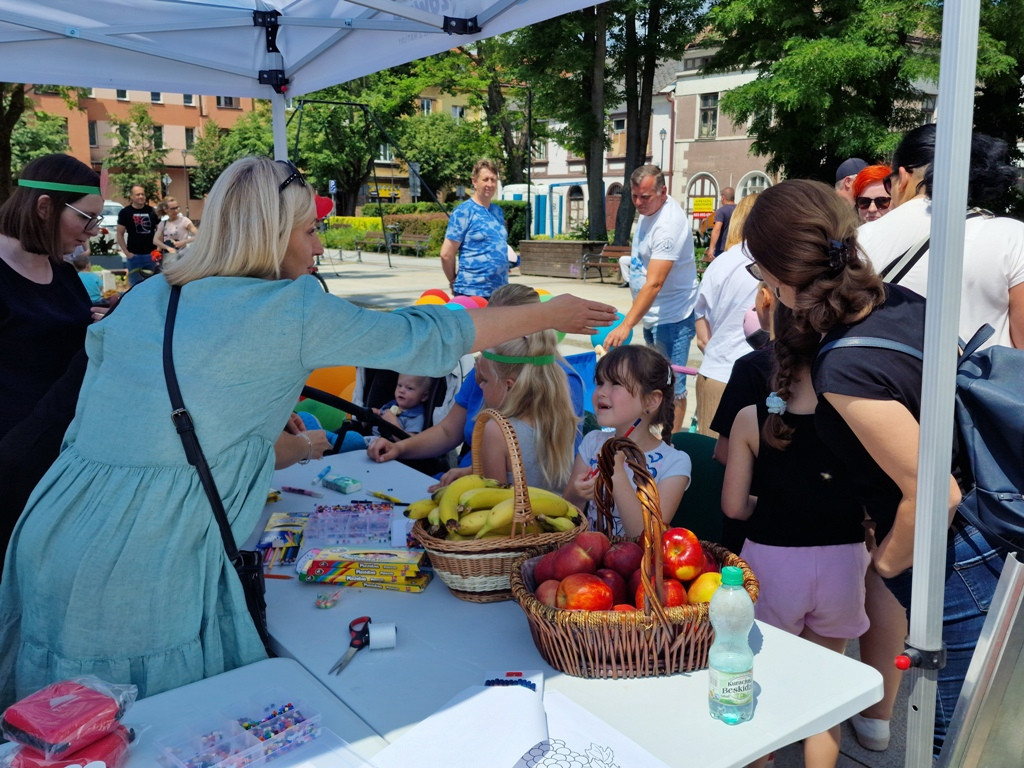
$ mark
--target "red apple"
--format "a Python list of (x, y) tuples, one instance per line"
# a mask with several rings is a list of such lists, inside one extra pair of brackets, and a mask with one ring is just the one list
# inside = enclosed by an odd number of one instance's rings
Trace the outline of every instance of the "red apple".
[(628, 598), (627, 585), (624, 578), (616, 571), (609, 568), (600, 568), (594, 574), (612, 588), (613, 602), (617, 604), (621, 603), (625, 603)]
[(616, 571), (625, 578), (629, 578), (640, 566), (643, 552), (641, 547), (637, 543), (630, 541), (620, 541), (611, 545), (603, 557), (603, 565)]
[(539, 584), (543, 582), (554, 578), (554, 558), (557, 550), (554, 550), (545, 554), (537, 561), (534, 571), (534, 583)]
[[(677, 580), (666, 577), (663, 581), (663, 590), (664, 594), (663, 605), (665, 608), (681, 606), (687, 604), (687, 598), (686, 591), (681, 582)], [(638, 610), (643, 610), (644, 600), (644, 592), (643, 583), (637, 587), (635, 594), (635, 604)]]
[(631, 574), (628, 585), (629, 589), (628, 594), (635, 595), (637, 589), (641, 582), (641, 570), (638, 568)]
[(717, 560), (712, 556), (710, 552), (704, 551), (704, 566), (701, 573), (720, 572), (721, 568)]
[(665, 578), (674, 578), (680, 581), (690, 581), (700, 574), (704, 566), (704, 554), (698, 538), (688, 529), (676, 527), (665, 531), (662, 538), (662, 550), (663, 570)]
[(598, 560), (593, 557), (587, 551), (576, 544), (574, 540), (564, 544), (556, 551), (553, 564), (553, 578), (561, 580), (572, 574), (583, 573), (592, 574), (596, 571)]
[(618, 611), (636, 611), (635, 606), (628, 604), (617, 604), (613, 606), (613, 610)]
[(557, 607), (556, 595), (560, 582), (553, 579), (549, 579), (539, 584), (535, 591), (536, 598), (543, 604), (553, 607)]
[(603, 581), (592, 573), (575, 573), (566, 577), (560, 582), (556, 595), (557, 607), (561, 609), (576, 610), (611, 610), (613, 606), (612, 589)]
[(713, 571), (700, 574), (692, 583), (687, 590), (687, 599), (690, 604), (694, 604), (704, 602), (710, 602), (711, 597), (721, 584), (721, 572)]
[(610, 542), (605, 534), (597, 531), (586, 531), (575, 536), (574, 543), (589, 553), (596, 563), (601, 563), (603, 558), (610, 547)]

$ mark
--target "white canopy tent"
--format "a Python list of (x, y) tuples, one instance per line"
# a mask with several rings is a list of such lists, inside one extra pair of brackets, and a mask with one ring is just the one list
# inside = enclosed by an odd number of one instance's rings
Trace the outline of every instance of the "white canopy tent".
[[(275, 154), (285, 158), (284, 111), (286, 96), (301, 94), (590, 5), (595, 0), (291, 0), (0, 0), (0, 80), (269, 98), (274, 106)], [(938, 126), (926, 334), (915, 564), (914, 607), (909, 643), (927, 652), (941, 648), (942, 585), (946, 542), (945, 509), (947, 497), (963, 242), (980, 0), (944, 4)], [(930, 764), (935, 672), (913, 672), (912, 711), (906, 766)]]
[(286, 158), (285, 109), (287, 97), (312, 91), (595, 4), (592, 0), (0, 0), (0, 80), (5, 81), (265, 98), (272, 102), (276, 157)]

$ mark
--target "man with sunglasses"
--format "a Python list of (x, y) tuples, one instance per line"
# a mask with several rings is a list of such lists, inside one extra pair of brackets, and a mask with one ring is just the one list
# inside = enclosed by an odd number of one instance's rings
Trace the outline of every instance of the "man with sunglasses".
[(121, 209), (118, 215), (116, 238), (117, 244), (127, 259), (129, 285), (134, 286), (159, 270), (159, 265), (153, 260), (152, 253), (154, 249), (153, 238), (160, 219), (152, 206), (148, 205), (145, 188), (140, 185), (133, 185), (130, 192), (130, 204)]

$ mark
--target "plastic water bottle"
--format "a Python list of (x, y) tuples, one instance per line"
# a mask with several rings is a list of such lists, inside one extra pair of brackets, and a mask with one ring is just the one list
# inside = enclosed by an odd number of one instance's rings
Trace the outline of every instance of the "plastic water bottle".
[(722, 584), (714, 593), (710, 602), (710, 620), (715, 630), (715, 639), (709, 651), (709, 704), (711, 716), (728, 724), (737, 724), (751, 719), (753, 712), (753, 655), (748, 638), (754, 619), (754, 607), (749, 595), (743, 587), (743, 573), (740, 567), (728, 566), (722, 568)]

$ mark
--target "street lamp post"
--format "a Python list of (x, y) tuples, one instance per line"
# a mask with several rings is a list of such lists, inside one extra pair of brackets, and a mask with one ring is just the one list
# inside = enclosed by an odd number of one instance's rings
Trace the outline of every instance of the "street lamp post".
[(659, 135), (661, 142), (661, 154), (659, 167), (664, 171), (664, 146), (667, 135), (667, 130), (663, 128), (659, 131)]
[(185, 205), (186, 209), (185, 214), (186, 218), (190, 218), (190, 183), (187, 159), (188, 153), (188, 149), (182, 149), (181, 151), (185, 193)]

